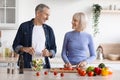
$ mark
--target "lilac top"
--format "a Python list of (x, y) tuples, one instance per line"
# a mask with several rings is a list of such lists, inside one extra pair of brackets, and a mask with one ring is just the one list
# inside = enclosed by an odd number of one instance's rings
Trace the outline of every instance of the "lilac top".
[[(96, 58), (96, 54), (95, 52), (93, 40), (91, 35), (85, 32), (81, 32), (71, 31), (69, 33), (68, 31), (65, 35), (63, 46), (62, 53), (61, 55), (63, 60), (65, 63), (69, 62), (73, 65), (75, 65), (81, 62), (82, 61), (87, 61), (87, 63), (94, 61)], [(87, 55), (88, 52), (90, 55)]]

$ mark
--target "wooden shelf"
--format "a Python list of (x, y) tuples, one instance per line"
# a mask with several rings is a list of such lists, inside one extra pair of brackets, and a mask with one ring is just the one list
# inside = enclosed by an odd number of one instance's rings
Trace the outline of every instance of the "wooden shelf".
[(120, 10), (102, 10), (101, 13), (120, 13)]

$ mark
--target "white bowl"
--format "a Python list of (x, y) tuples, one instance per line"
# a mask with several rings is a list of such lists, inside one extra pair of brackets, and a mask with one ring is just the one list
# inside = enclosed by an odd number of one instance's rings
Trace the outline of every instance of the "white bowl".
[(108, 54), (108, 59), (113, 60), (119, 60), (120, 59), (120, 55), (118, 54), (117, 54), (112, 53)]

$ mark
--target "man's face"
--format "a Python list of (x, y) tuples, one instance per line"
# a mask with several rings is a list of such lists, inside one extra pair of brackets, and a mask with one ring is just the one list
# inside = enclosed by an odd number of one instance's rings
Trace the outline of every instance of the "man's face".
[(50, 12), (48, 8), (44, 8), (42, 12), (38, 11), (37, 13), (37, 17), (38, 23), (44, 24), (46, 21), (47, 20), (49, 19)]

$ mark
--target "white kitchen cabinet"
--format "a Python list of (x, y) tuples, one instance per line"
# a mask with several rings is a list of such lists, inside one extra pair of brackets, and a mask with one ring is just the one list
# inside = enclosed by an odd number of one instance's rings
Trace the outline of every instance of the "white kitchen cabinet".
[(15, 27), (15, 26), (17, 23), (17, 17), (16, 19), (17, 13), (17, 0), (0, 0), (0, 28), (5, 28), (9, 27), (7, 28), (11, 27)]

